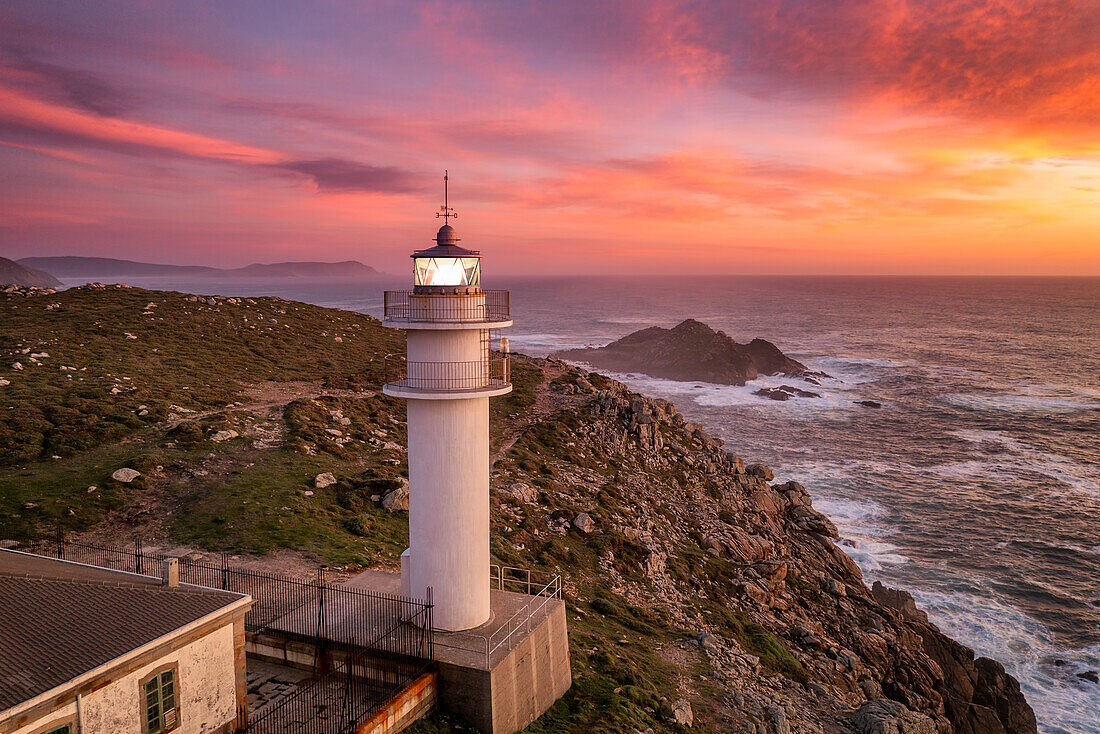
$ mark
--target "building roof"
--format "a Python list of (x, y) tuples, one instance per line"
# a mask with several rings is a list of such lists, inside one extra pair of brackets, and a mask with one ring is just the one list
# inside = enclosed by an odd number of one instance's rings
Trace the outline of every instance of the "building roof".
[(54, 688), (244, 598), (241, 594), (185, 586), (167, 587), (152, 579), (130, 574), (0, 550), (0, 712)]

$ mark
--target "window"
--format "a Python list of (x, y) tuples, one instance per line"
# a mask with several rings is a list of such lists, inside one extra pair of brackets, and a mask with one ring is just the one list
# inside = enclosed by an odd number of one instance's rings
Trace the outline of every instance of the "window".
[(414, 258), (414, 284), (428, 286), (475, 286), (480, 284), (480, 260), (476, 257), (453, 258), (449, 257), (437, 257), (433, 258)]
[(178, 713), (176, 699), (176, 672), (175, 667), (156, 673), (142, 684), (145, 710), (145, 734), (160, 734), (174, 729), (178, 724)]
[(72, 734), (73, 730), (72, 728), (72, 724), (67, 723), (48, 730), (43, 734)]

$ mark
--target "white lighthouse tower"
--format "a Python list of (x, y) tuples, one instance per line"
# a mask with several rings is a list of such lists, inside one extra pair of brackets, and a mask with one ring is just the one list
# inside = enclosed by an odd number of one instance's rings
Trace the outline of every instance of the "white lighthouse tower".
[(385, 292), (384, 325), (407, 331), (407, 357), (383, 389), (385, 394), (407, 400), (410, 545), (401, 557), (401, 583), (403, 595), (424, 598), (431, 587), (434, 601), (433, 624), (438, 629), (453, 631), (475, 628), (490, 620), (489, 485), (489, 398), (511, 392), (507, 342), (501, 338), (499, 352), (491, 349), (490, 330), (511, 326), (508, 291), (482, 291), (479, 252), (463, 248), (449, 219), (456, 216), (449, 206), (445, 174), (445, 202), (437, 216), (446, 219), (435, 238), (435, 246), (412, 253), (414, 290)]

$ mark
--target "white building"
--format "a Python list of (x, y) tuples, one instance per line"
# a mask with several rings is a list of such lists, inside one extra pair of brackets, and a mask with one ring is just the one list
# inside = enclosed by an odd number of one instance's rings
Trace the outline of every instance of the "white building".
[[(407, 330), (407, 357), (404, 376), (385, 385), (384, 393), (407, 400), (410, 547), (401, 555), (402, 594), (423, 599), (432, 588), (436, 628), (453, 631), (476, 628), (490, 619), (489, 482), (489, 398), (511, 392), (506, 342), (502, 339), (500, 352), (491, 350), (490, 330), (511, 326), (507, 291), (482, 291), (480, 253), (461, 247), (454, 229), (447, 223), (437, 233), (434, 247), (413, 253), (414, 290), (387, 292), (384, 325)], [(445, 203), (444, 217), (453, 216)]]
[(247, 595), (177, 584), (178, 575), (167, 574), (164, 582), (148, 577), (0, 549), (0, 734), (225, 734), (236, 730), (239, 712), (247, 706), (244, 615), (253, 602)]

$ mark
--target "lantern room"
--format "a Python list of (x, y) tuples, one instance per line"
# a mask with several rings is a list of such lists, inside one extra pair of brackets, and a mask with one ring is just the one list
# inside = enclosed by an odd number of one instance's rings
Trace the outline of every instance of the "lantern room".
[(480, 291), (480, 252), (469, 250), (458, 245), (459, 239), (453, 227), (446, 223), (439, 230), (435, 239), (437, 244), (431, 248), (414, 252), (412, 256), (414, 267), (414, 285), (416, 293), (475, 293)]

